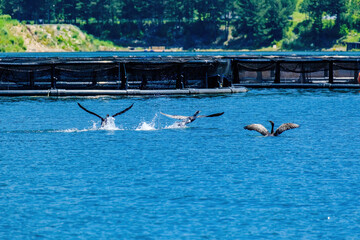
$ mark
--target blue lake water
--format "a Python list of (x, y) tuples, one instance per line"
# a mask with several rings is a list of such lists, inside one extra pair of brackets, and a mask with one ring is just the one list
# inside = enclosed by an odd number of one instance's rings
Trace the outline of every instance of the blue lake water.
[[(231, 239), (360, 239), (360, 93), (356, 90), (340, 90), (258, 89), (243, 93), (230, 95), (171, 97), (78, 97), (45, 98), (29, 97), (0, 98), (0, 239)], [(244, 126), (253, 123), (260, 123), (269, 128), (268, 120), (273, 120), (277, 126), (286, 122), (300, 123), (300, 128), (287, 131), (278, 137), (263, 137), (256, 132), (244, 130)], [(225, 111), (221, 117), (198, 119), (185, 128), (174, 128), (174, 120), (161, 115), (159, 111), (170, 114), (190, 115), (200, 109), (204, 115)], [(115, 118), (115, 126), (100, 130), (100, 120), (77, 107), (77, 102), (102, 116), (118, 112), (134, 103), (134, 107), (124, 114)]]

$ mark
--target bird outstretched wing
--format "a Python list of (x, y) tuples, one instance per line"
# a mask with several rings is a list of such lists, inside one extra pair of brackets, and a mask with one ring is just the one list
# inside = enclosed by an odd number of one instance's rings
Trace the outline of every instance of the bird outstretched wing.
[(265, 136), (269, 135), (269, 132), (268, 131), (263, 125), (259, 124), (250, 124), (252, 125), (248, 125), (243, 128), (247, 130), (252, 130), (256, 131)]
[(188, 116), (174, 115), (167, 114), (160, 112), (161, 114), (170, 118), (182, 120), (189, 118)]
[(224, 114), (224, 112), (220, 112), (222, 113), (217, 113), (209, 115), (201, 115), (197, 116), (198, 118), (211, 117), (215, 117), (220, 116)]
[(117, 113), (111, 116), (114, 117), (115, 117), (124, 113), (129, 110), (133, 107), (134, 103), (132, 105), (122, 111)]
[(276, 131), (275, 130), (274, 136), (278, 136), (279, 135), (283, 132), (288, 130), (300, 127), (298, 124), (290, 123), (285, 123), (281, 125), (280, 125)]
[(79, 107), (86, 111), (87, 112), (98, 117), (103, 121), (104, 121), (104, 118), (103, 118), (97, 114), (93, 112), (88, 110), (79, 103), (78, 102)]

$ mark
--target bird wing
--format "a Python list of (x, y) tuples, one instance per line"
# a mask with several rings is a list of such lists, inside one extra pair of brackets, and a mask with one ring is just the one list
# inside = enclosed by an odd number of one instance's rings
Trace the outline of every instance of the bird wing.
[(249, 130), (254, 130), (260, 133), (265, 136), (269, 135), (269, 132), (268, 131), (263, 125), (259, 124), (250, 124), (252, 125), (248, 125), (244, 127), (244, 129)]
[(134, 103), (132, 105), (122, 111), (117, 113), (111, 116), (114, 117), (115, 117), (124, 113), (129, 110), (133, 107)]
[(279, 135), (283, 132), (291, 129), (301, 127), (297, 124), (291, 123), (285, 123), (281, 125), (280, 125), (278, 129), (275, 131), (274, 136), (278, 136)]
[(220, 112), (222, 113), (217, 113), (209, 115), (201, 115), (197, 116), (198, 118), (211, 117), (215, 117), (220, 116), (224, 114), (224, 112)]
[(103, 118), (97, 114), (93, 112), (88, 110), (80, 104), (78, 102), (79, 107), (81, 108), (87, 112), (98, 117), (103, 121), (104, 121), (104, 118)]
[(167, 114), (160, 112), (161, 114), (170, 118), (182, 120), (189, 118), (188, 116), (174, 115)]

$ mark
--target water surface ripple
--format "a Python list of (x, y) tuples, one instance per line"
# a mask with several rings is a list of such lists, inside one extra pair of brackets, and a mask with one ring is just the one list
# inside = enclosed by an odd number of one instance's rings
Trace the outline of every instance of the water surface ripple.
[[(30, 97), (0, 98), (0, 213), (0, 239), (28, 239), (39, 238), (62, 239), (296, 239), (360, 239), (360, 146), (360, 93), (355, 90), (279, 90), (261, 89), (239, 94), (214, 96), (158, 97), (38, 98)], [(270, 128), (269, 120), (273, 120), (277, 126), (285, 122), (299, 123), (301, 127), (284, 133), (279, 137), (262, 137), (258, 133), (244, 130), (244, 126), (253, 123), (260, 123)], [(203, 115), (225, 111), (221, 117), (198, 119), (186, 127), (174, 127), (175, 120), (167, 118), (159, 113), (187, 115), (193, 114), (197, 110), (201, 110)], [(113, 114), (134, 103), (134, 108), (116, 118), (114, 128), (101, 129), (99, 119), (77, 107), (78, 102), (100, 115)]]

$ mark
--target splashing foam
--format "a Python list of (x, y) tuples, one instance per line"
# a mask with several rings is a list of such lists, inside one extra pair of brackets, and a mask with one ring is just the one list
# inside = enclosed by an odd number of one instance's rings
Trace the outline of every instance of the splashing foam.
[(119, 130), (123, 130), (121, 129), (117, 127), (116, 128), (115, 122), (115, 118), (111, 117), (107, 117), (105, 125), (100, 127), (99, 130), (112, 130), (110, 131)]
[(156, 114), (150, 123), (145, 122), (145, 121), (140, 123), (136, 129), (138, 131), (147, 131), (156, 130), (155, 125), (156, 121), (158, 117), (158, 115)]
[(183, 122), (176, 122), (173, 124), (165, 127), (164, 129), (175, 129), (182, 128), (186, 128), (189, 126), (185, 126), (187, 125)]
[[(67, 129), (63, 130), (56, 130), (52, 132), (62, 132), (66, 133), (81, 132), (91, 131), (104, 130), (110, 131), (125, 130), (121, 127), (117, 127), (115, 124), (115, 118), (111, 117), (108, 117), (105, 125), (103, 126), (98, 127), (98, 122), (92, 121), (92, 126), (89, 128), (84, 129), (80, 130), (76, 128)], [(181, 129), (188, 128), (188, 127), (185, 123), (180, 121), (164, 127), (160, 127), (156, 128), (156, 124), (158, 121), (158, 114), (156, 114), (153, 119), (149, 122), (144, 121), (139, 124), (136, 128), (135, 130), (138, 131), (149, 131), (165, 129)]]
[(84, 129), (80, 130), (76, 128), (70, 128), (72, 129), (58, 130), (54, 130), (49, 132), (60, 133), (68, 133), (81, 132), (94, 131), (94, 129)]
[(92, 122), (92, 126), (89, 128), (87, 128), (80, 130), (76, 128), (72, 128), (63, 130), (56, 130), (52, 132), (61, 132), (65, 133), (82, 132), (92, 131), (103, 130), (112, 131), (119, 130), (123, 130), (123, 129), (116, 126), (115, 123), (115, 118), (111, 117), (110, 116), (107, 120), (106, 124), (103, 126), (98, 127), (97, 124), (97, 122), (93, 121)]

